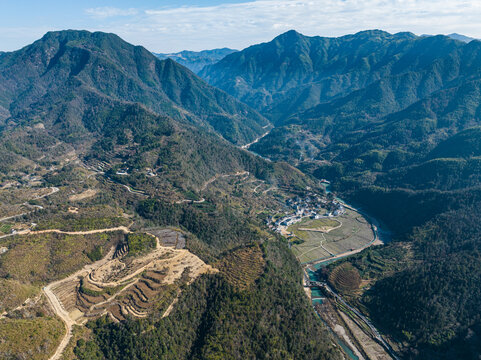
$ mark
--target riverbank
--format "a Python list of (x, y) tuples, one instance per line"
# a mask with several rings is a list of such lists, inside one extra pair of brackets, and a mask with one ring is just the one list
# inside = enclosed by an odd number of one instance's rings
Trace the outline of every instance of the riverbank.
[[(370, 223), (372, 234), (372, 240), (363, 246), (343, 253), (302, 264), (304, 272), (304, 286), (310, 286), (310, 289), (306, 293), (309, 297), (316, 313), (332, 333), (337, 343), (349, 359), (353, 360), (374, 359), (398, 359), (390, 346), (383, 338), (379, 332), (369, 320), (361, 312), (350, 305), (338, 294), (326, 284), (321, 282), (317, 275), (319, 269), (339, 260), (358, 253), (371, 246), (380, 245), (384, 243), (381, 239), (380, 233), (389, 234), (389, 232), (382, 230), (378, 221), (340, 199), (335, 198), (343, 203), (345, 207), (363, 216)], [(383, 236), (384, 240), (391, 239)], [(312, 286), (314, 284), (323, 286)]]

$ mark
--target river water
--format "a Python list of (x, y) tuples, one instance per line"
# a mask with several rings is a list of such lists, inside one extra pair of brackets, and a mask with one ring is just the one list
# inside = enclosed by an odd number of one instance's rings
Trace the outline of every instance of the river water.
[[(359, 357), (354, 354), (354, 353), (348, 345), (331, 329), (329, 327), (324, 321), (316, 309), (316, 313), (329, 330), (333, 336), (336, 342), (343, 350), (348, 357), (352, 360), (359, 360)], [(312, 304), (315, 309), (315, 305), (322, 303), (324, 296), (320, 288), (311, 288), (311, 294)], [(334, 259), (328, 259), (324, 261), (311, 265), (317, 270), (343, 258), (350, 256), (349, 254), (345, 256)], [(316, 272), (306, 269), (308, 276), (311, 281), (320, 281), (316, 273)], [(325, 184), (325, 188), (326, 194), (331, 193), (330, 184)], [(336, 197), (335, 199), (341, 203), (346, 204), (342, 199)], [(374, 236), (377, 234), (373, 234)], [(379, 234), (379, 227), (378, 232)]]

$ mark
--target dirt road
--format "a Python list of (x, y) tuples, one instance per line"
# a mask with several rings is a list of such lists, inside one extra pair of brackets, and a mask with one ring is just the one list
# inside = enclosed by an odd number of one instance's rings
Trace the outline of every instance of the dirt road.
[[(107, 262), (112, 258), (115, 251), (115, 247), (112, 247), (107, 255), (102, 259), (96, 262), (87, 265), (68, 277), (51, 283), (44, 287), (43, 291), (47, 298), (49, 303), (56, 314), (64, 322), (66, 330), (66, 334), (58, 346), (56, 351), (50, 360), (55, 360), (60, 359), (65, 348), (68, 344), (72, 335), (72, 328), (76, 323), (71, 319), (54, 293), (53, 293), (52, 288), (63, 282), (69, 281), (74, 279), (81, 275), (101, 266)], [(67, 232), (56, 229), (28, 232), (30, 234), (52, 233), (52, 232), (64, 234), (79, 235), (83, 235), (116, 231), (122, 231), (126, 233), (130, 233), (130, 230), (126, 227), (123, 226), (114, 228), (93, 230), (87, 231)]]
[(205, 190), (209, 184), (213, 183), (215, 181), (220, 178), (223, 178), (233, 176), (238, 176), (247, 175), (251, 174), (247, 171), (240, 171), (235, 173), (229, 174), (218, 174), (213, 177), (205, 182), (201, 188), (201, 191)]
[[(6, 217), (0, 218), (0, 222), (13, 219), (16, 218), (26, 215), (32, 212), (33, 211), (29, 211), (23, 213)], [(36, 200), (44, 198), (53, 194), (59, 191), (59, 188), (55, 187), (52, 187), (50, 193), (40, 196), (38, 196), (30, 200)], [(34, 207), (38, 209), (43, 209), (43, 207), (39, 205), (30, 205), (27, 200), (27, 202), (26, 202), (21, 205), (29, 207)]]
[[(43, 291), (47, 298), (49, 303), (57, 316), (59, 316), (64, 323), (66, 328), (66, 333), (64, 337), (57, 348), (56, 352), (50, 358), (50, 360), (56, 360), (60, 359), (63, 352), (72, 337), (72, 328), (76, 323), (71, 319), (54, 293), (53, 294), (52, 288), (60, 284), (60, 283), (72, 280), (85, 273), (87, 273), (93, 269), (103, 265), (111, 259), (115, 251), (115, 247), (112, 247), (107, 255), (101, 260), (85, 266), (81, 269), (68, 277), (51, 283), (43, 288)], [(109, 228), (103, 232), (110, 232)]]

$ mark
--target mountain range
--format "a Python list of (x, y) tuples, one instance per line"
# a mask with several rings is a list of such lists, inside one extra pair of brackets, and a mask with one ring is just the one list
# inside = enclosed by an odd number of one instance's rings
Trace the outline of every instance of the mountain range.
[(185, 123), (194, 124), (216, 133), (237, 144), (248, 143), (264, 132), (269, 123), (265, 118), (225, 93), (208, 85), (187, 69), (171, 60), (161, 61), (145, 49), (128, 44), (115, 35), (82, 31), (64, 31), (49, 33), (31, 45), (15, 52), (8, 53), (0, 58), (0, 107), (4, 126), (11, 126), (37, 118), (39, 113), (46, 112), (48, 116), (41, 118), (45, 126), (61, 133), (63, 128), (73, 140), (89, 132), (85, 130), (87, 118), (94, 122), (87, 109), (106, 103), (121, 102), (141, 103), (148, 109), (160, 115), (164, 115)]
[(122, 162), (134, 168), (145, 166), (162, 169), (168, 184), (187, 189), (197, 189), (208, 179), (220, 173), (248, 170), (266, 179), (280, 173), (300, 179), (294, 169), (284, 171), (276, 164), (269, 163), (235, 146), (250, 142), (265, 132), (271, 125), (263, 116), (224, 92), (207, 84), (186, 68), (170, 59), (159, 60), (143, 48), (128, 44), (115, 35), (82, 31), (49, 32), (41, 39), (19, 51), (8, 53), (0, 58), (0, 131), (4, 132), (0, 144), (2, 163), (0, 167), (5, 174), (16, 169), (21, 164), (32, 166), (40, 159), (52, 159), (73, 150), (83, 156), (113, 163)]
[[(269, 162), (241, 147), (254, 141), (273, 126), (266, 118), (225, 92), (208, 84), (185, 67), (170, 59), (160, 60), (142, 47), (132, 45), (112, 34), (82, 31), (48, 32), (44, 37), (23, 49), (0, 55), (0, 175), (1, 189), (0, 306), (0, 358), (48, 359), (57, 351), (68, 359), (130, 359), (134, 358), (193, 359), (232, 356), (236, 358), (342, 358), (326, 330), (316, 318), (299, 282), (303, 274), (284, 240), (260, 226), (265, 210), (283, 203), (283, 196), (272, 193), (319, 189), (318, 182), (287, 163)], [(95, 261), (125, 261), (127, 271), (135, 271), (133, 281), (149, 275), (138, 266), (138, 255), (150, 256), (161, 264), (142, 290), (136, 288), (135, 300), (123, 290), (133, 289), (133, 284), (116, 286), (106, 292), (86, 289), (83, 277), (78, 286), (60, 289), (73, 301), (57, 298), (60, 308), (77, 304), (77, 297), (84, 299), (92, 309), (91, 296), (102, 302), (104, 296), (113, 299), (121, 322), (97, 312), (87, 326), (73, 327), (43, 299), (47, 285), (72, 274)], [(145, 316), (133, 310), (134, 317), (124, 317), (118, 301), (122, 297), (129, 308), (135, 303), (150, 314)], [(172, 254), (174, 263), (186, 266), (180, 272), (163, 265)], [(200, 266), (207, 263), (217, 269), (196, 278)], [(162, 246), (166, 232), (175, 235), (169, 249)], [(123, 277), (125, 272), (116, 265), (110, 270)], [(181, 280), (170, 280), (168, 273), (175, 273)], [(36, 229), (52, 234), (35, 233)]]
[(433, 143), (430, 139), (440, 137), (476, 125), (476, 119), (469, 116), (476, 113), (479, 103), (476, 99), (481, 65), (480, 53), (481, 43), (477, 41), (465, 43), (446, 36), (418, 37), (410, 33), (391, 34), (380, 31), (367, 31), (337, 38), (306, 37), (294, 31), (290, 31), (265, 44), (256, 45), (228, 56), (216, 64), (206, 67), (200, 74), (207, 80), (257, 109), (276, 124), (276, 129), (253, 147), (255, 151), (265, 156), (292, 160), (301, 158), (315, 160), (332, 159), (336, 156), (345, 159), (350, 155), (340, 153), (338, 142), (349, 143), (349, 149), (360, 148), (367, 154), (380, 146), (388, 150), (384, 144), (407, 146), (414, 152), (420, 147), (428, 151)]
[[(140, 228), (173, 226), (186, 234), (188, 249), (222, 270), (184, 287), (173, 314), (165, 319), (145, 319), (116, 324), (101, 319), (89, 324), (88, 334), (81, 335), (75, 348), (81, 358), (142, 358), (158, 352), (169, 358), (237, 358), (340, 358), (338, 351), (313, 314), (300, 284), (302, 273), (283, 236), (269, 232), (263, 224), (273, 204), (285, 206), (288, 196), (319, 188), (320, 180), (330, 180), (332, 191), (377, 219), (389, 232), (394, 241), (339, 260), (317, 271), (329, 283), (338, 269), (353, 268), (363, 286), (341, 295), (367, 315), (390, 338), (400, 356), (407, 359), (462, 359), (479, 357), (481, 333), (481, 251), (479, 222), (481, 194), (481, 42), (458, 35), (417, 36), (408, 32), (392, 34), (377, 29), (334, 38), (305, 36), (292, 29), (270, 41), (238, 51), (228, 49), (155, 55), (112, 34), (71, 31), (51, 32), (22, 50), (0, 54), (0, 180), (24, 182), (35, 169), (41, 168), (51, 186), (75, 191), (88, 188), (93, 182), (103, 192), (96, 198), (78, 203), (91, 211), (116, 207)], [(78, 209), (65, 205), (66, 194), (27, 219), (25, 223), (72, 221)], [(251, 268), (262, 267), (247, 288), (238, 288)], [(94, 180), (86, 173), (95, 168)]]
[[(456, 33), (452, 33), (445, 36), (449, 37), (452, 38), (452, 39), (462, 41), (468, 43), (477, 39), (460, 34)], [(424, 34), (420, 36), (432, 36), (434, 35), (430, 35)]]
[(197, 52), (185, 50), (180, 52), (174, 53), (154, 53), (160, 60), (171, 59), (188, 68), (195, 73), (199, 73), (205, 66), (214, 64), (226, 56), (237, 51), (232, 49), (226, 48), (219, 48), (221, 49), (205, 50)]
[[(250, 105), (272, 121), (275, 126), (270, 133), (251, 146), (251, 150), (273, 160), (285, 160), (320, 179), (334, 181), (334, 189), (351, 201), (382, 220), (393, 231), (395, 241), (376, 254), (374, 250), (346, 261), (360, 271), (366, 281), (377, 283), (358, 300), (367, 307), (380, 326), (409, 345), (405, 349), (405, 358), (469, 358), (477, 356), (480, 350), (475, 344), (481, 335), (477, 309), (481, 306), (475, 295), (481, 291), (475, 283), (462, 284), (456, 279), (478, 277), (481, 273), (479, 229), (470, 222), (480, 202), (479, 129), (481, 122), (481, 42), (457, 36), (416, 36), (411, 33), (390, 34), (378, 29), (335, 38), (308, 37), (291, 30), (269, 42), (252, 46), (203, 69), (200, 74), (204, 79)], [(378, 255), (372, 266), (366, 265)]]

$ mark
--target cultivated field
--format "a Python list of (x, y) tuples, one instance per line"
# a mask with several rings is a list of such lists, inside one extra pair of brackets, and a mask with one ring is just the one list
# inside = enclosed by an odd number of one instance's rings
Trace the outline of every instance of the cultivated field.
[[(89, 266), (69, 277), (50, 286), (52, 292), (58, 299), (72, 321), (82, 323), (88, 319), (109, 314), (114, 321), (125, 320), (126, 316), (141, 317), (147, 317), (150, 312), (157, 310), (165, 314), (169, 312), (169, 307), (177, 297), (180, 291), (180, 286), (191, 282), (201, 274), (218, 271), (205, 263), (187, 250), (161, 246), (162, 238), (158, 239), (156, 247), (153, 251), (144, 250), (135, 253), (134, 258), (134, 245), (130, 243), (131, 234), (129, 234), (129, 245), (124, 245), (116, 250), (94, 265)], [(172, 236), (173, 230), (168, 230), (164, 235)], [(143, 241), (150, 237), (154, 241), (153, 235), (145, 235)], [(140, 235), (135, 235), (135, 242), (139, 241)]]
[(245, 289), (252, 285), (255, 281), (262, 273), (264, 271), (265, 263), (262, 252), (258, 245), (252, 245), (232, 252), (228, 255), (217, 265), (220, 271), (226, 278), (229, 283), (241, 289)]
[(306, 263), (331, 257), (364, 247), (372, 241), (374, 236), (370, 225), (364, 217), (357, 212), (347, 209), (346, 213), (336, 218), (331, 218), (315, 220), (306, 220), (291, 226), (288, 230), (296, 236), (292, 241), (292, 250), (301, 263)]

